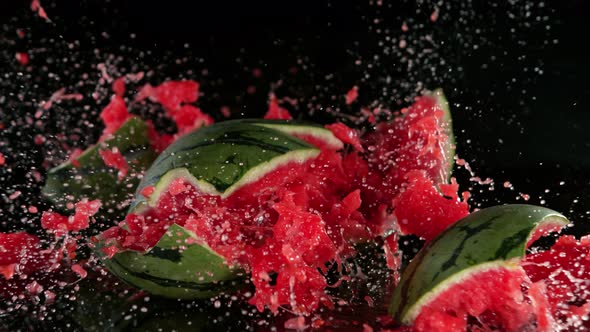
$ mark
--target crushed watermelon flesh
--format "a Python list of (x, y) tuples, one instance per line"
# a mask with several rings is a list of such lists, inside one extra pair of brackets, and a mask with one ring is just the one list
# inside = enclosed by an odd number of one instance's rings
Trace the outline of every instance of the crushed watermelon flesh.
[(528, 254), (514, 270), (504, 268), (487, 270), (476, 274), (446, 289), (427, 304), (422, 307), (411, 328), (415, 331), (432, 331), (436, 330), (455, 331), (477, 330), (484, 331), (520, 331), (534, 328), (535, 331), (557, 331), (586, 330), (590, 328), (589, 316), (590, 312), (590, 237), (586, 236), (579, 240), (569, 235), (563, 235), (549, 250)]
[(341, 156), (335, 151), (323, 150), (317, 158), (302, 165), (294, 163), (279, 167), (261, 179), (239, 189), (226, 199), (201, 193), (196, 188), (180, 179), (172, 182), (165, 193), (161, 195), (156, 207), (141, 214), (129, 214), (123, 222), (129, 230), (116, 226), (104, 232), (101, 237), (123, 249), (144, 251), (154, 246), (171, 224), (175, 223), (197, 234), (201, 240), (231, 263), (246, 267), (251, 274), (256, 291), (250, 302), (262, 310), (267, 307), (276, 313), (279, 307), (288, 306), (297, 313), (306, 314), (316, 310), (319, 305), (330, 301), (324, 290), (327, 285), (324, 275), (327, 271), (326, 263), (340, 261), (343, 256), (353, 252), (352, 243), (358, 239), (370, 239), (371, 235), (366, 224), (371, 222), (356, 210), (361, 206), (359, 189), (351, 187), (341, 163)]
[[(0, 233), (0, 298), (9, 299), (23, 299), (29, 296), (34, 296), (45, 289), (53, 288), (60, 285), (60, 279), (71, 277), (62, 269), (77, 259), (76, 251), (78, 247), (77, 243), (81, 237), (75, 233), (88, 228), (93, 217), (99, 210), (102, 203), (98, 200), (91, 200), (84, 199), (74, 204), (75, 212), (70, 216), (65, 216), (53, 211), (44, 211), (41, 217), (41, 227), (54, 237), (49, 246), (44, 246), (40, 238), (35, 235), (24, 232), (6, 233)], [(79, 264), (73, 264), (71, 272), (81, 276), (85, 272)], [(52, 292), (46, 289), (46, 299), (50, 297)]]
[[(101, 237), (106, 243), (105, 254), (111, 256), (122, 250), (146, 251), (155, 246), (170, 225), (175, 223), (195, 233), (206, 244), (230, 263), (242, 266), (250, 273), (255, 292), (249, 302), (261, 310), (268, 308), (275, 313), (283, 306), (299, 314), (310, 314), (322, 304), (331, 306), (331, 298), (324, 293), (327, 286), (324, 276), (329, 267), (354, 254), (353, 244), (387, 234), (389, 239), (386, 246), (389, 268), (399, 270), (400, 258), (396, 241), (399, 228), (396, 217), (417, 225), (402, 228), (407, 233), (416, 232), (419, 236), (430, 238), (469, 212), (467, 202), (459, 200), (456, 183), (444, 186), (436, 176), (441, 172), (434, 168), (446, 166), (442, 151), (426, 151), (423, 142), (441, 140), (446, 137), (442, 130), (424, 125), (423, 122), (438, 124), (443, 114), (434, 97), (423, 96), (406, 113), (408, 120), (394, 120), (393, 126), (378, 126), (376, 132), (362, 137), (354, 130), (341, 123), (326, 126), (340, 139), (355, 149), (340, 151), (309, 135), (297, 136), (322, 149), (319, 156), (303, 165), (286, 165), (279, 167), (256, 182), (246, 185), (225, 199), (199, 192), (196, 188), (180, 179), (173, 182), (160, 197), (155, 207), (141, 214), (129, 214), (121, 224), (102, 233)], [(404, 159), (403, 175), (394, 174), (392, 154), (398, 156), (410, 151), (413, 156), (421, 156), (412, 162)], [(150, 86), (143, 94), (159, 102), (159, 98)], [(424, 200), (432, 200), (428, 209), (422, 208)], [(421, 226), (429, 229), (428, 233), (420, 233)], [(184, 103), (173, 98), (175, 106)], [(391, 213), (392, 208), (399, 209), (399, 213)], [(411, 183), (417, 179), (422, 181), (415, 185)], [(442, 144), (435, 144), (432, 148), (440, 148)], [(382, 163), (389, 163), (389, 167), (382, 167)], [(428, 158), (439, 158), (425, 163)], [(397, 180), (395, 184), (382, 184)], [(404, 135), (396, 137), (399, 131)], [(420, 133), (410, 135), (410, 131)]]

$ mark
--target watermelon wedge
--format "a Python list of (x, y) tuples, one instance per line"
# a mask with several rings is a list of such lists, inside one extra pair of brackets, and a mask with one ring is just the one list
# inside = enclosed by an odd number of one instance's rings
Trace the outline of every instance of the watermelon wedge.
[(552, 326), (552, 317), (546, 313), (547, 301), (541, 294), (540, 286), (533, 283), (519, 264), (525, 258), (527, 246), (540, 236), (565, 226), (569, 223), (564, 216), (550, 209), (528, 205), (505, 205), (488, 208), (474, 213), (455, 223), (424, 247), (406, 268), (394, 293), (389, 310), (396, 320), (404, 324), (413, 324), (416, 330), (430, 330), (438, 326), (445, 326), (450, 330), (464, 331), (468, 328), (491, 329), (518, 331), (534, 325), (539, 330), (550, 330)]

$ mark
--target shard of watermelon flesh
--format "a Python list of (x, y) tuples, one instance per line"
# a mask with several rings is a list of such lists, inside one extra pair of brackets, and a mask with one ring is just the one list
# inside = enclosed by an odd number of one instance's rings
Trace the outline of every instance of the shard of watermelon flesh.
[(58, 236), (64, 235), (66, 233), (72, 231), (79, 231), (89, 227), (90, 218), (97, 213), (101, 206), (100, 200), (94, 200), (90, 201), (87, 199), (83, 199), (75, 204), (75, 212), (73, 216), (64, 216), (56, 212), (48, 211), (43, 212), (41, 219), (41, 226), (46, 230), (54, 232)]
[(41, 241), (37, 236), (23, 232), (16, 232), (14, 233), (0, 233), (0, 274), (4, 276), (0, 278), (0, 297), (19, 295), (24, 291), (25, 284), (15, 280), (14, 275), (19, 274), (29, 275), (39, 271), (49, 270), (64, 257), (60, 249), (52, 250), (45, 250), (41, 248)]
[(532, 297), (527, 294), (531, 283), (523, 269), (517, 268), (509, 269), (500, 267), (479, 272), (460, 282), (449, 287), (438, 294), (427, 304), (422, 307), (413, 324), (413, 331), (462, 331), (471, 330), (494, 331), (522, 331), (536, 327), (536, 331), (551, 331), (551, 321), (544, 298)]
[(330, 304), (329, 298), (324, 292), (326, 281), (321, 272), (326, 270), (326, 263), (338, 261), (344, 253), (350, 252), (350, 238), (371, 237), (365, 224), (371, 222), (356, 210), (362, 205), (360, 190), (352, 187), (343, 170), (341, 156), (334, 151), (325, 150), (315, 159), (303, 164), (289, 164), (279, 167), (261, 179), (241, 188), (225, 199), (212, 195), (205, 195), (189, 184), (175, 181), (173, 190), (167, 190), (160, 196), (155, 208), (147, 210), (142, 215), (132, 214), (127, 216), (125, 222), (127, 229), (116, 227), (109, 229), (101, 235), (108, 245), (116, 244), (119, 248), (143, 251), (153, 247), (172, 223), (178, 224), (195, 233), (201, 241), (231, 262), (236, 262), (250, 271), (256, 292), (251, 302), (261, 310), (266, 307), (275, 312), (281, 306), (287, 306), (299, 313), (308, 313), (316, 309), (321, 303)]
[(118, 149), (115, 146), (113, 149), (109, 149), (99, 150), (99, 154), (103, 161), (106, 166), (114, 168), (118, 170), (118, 179), (121, 180), (126, 176), (129, 168), (127, 162)]
[(360, 141), (358, 132), (351, 128), (340, 122), (328, 125), (324, 127), (329, 130), (340, 140), (344, 143), (352, 145), (354, 149), (360, 152), (364, 150), (362, 146)]
[(153, 102), (159, 103), (171, 114), (175, 113), (184, 103), (193, 103), (197, 101), (199, 94), (199, 83), (191, 80), (184, 80), (182, 81), (166, 81), (155, 87), (149, 84), (147, 84), (141, 88), (136, 96), (136, 100), (142, 100), (148, 98)]
[(17, 232), (15, 233), (0, 233), (0, 266), (3, 266), (18, 263), (25, 257), (34, 252), (38, 252), (40, 241), (36, 236), (23, 232)]
[(176, 124), (178, 129), (178, 135), (182, 135), (199, 128), (205, 126), (213, 124), (214, 120), (208, 115), (204, 113), (198, 108), (194, 106), (190, 105), (184, 105), (177, 110), (172, 116), (172, 117)]
[[(583, 237), (579, 240), (572, 236), (562, 236), (549, 250), (527, 255), (521, 264), (532, 281), (537, 282), (541, 281), (546, 284), (548, 297), (552, 313), (558, 322), (564, 329), (573, 328), (570, 324), (583, 321), (582, 316), (577, 314), (581, 311), (585, 316), (590, 313), (586, 308), (590, 300), (590, 236)], [(590, 322), (584, 320), (584, 326), (590, 329)]]
[(275, 95), (273, 94), (272, 93), (269, 99), (269, 105), (268, 110), (264, 116), (264, 119), (278, 119), (287, 120), (292, 119), (292, 117), (287, 109), (280, 107), (277, 99)]
[(469, 207), (466, 202), (460, 200), (457, 193), (458, 187), (456, 182), (449, 184), (439, 184), (438, 188), (429, 177), (425, 171), (412, 171), (407, 174), (407, 185), (403, 190), (393, 201), (394, 213), (401, 231), (404, 234), (414, 234), (428, 241), (432, 239), (453, 223), (469, 214)]
[(102, 141), (110, 135), (114, 134), (128, 118), (132, 117), (128, 112), (125, 102), (121, 96), (114, 95), (108, 105), (104, 108), (100, 114), (100, 116), (105, 126), (102, 136), (99, 141)]
[(373, 185), (378, 186), (379, 201), (387, 203), (400, 192), (402, 184), (406, 182), (406, 174), (412, 170), (424, 170), (430, 179), (437, 183), (445, 182), (448, 175), (449, 167), (452, 160), (448, 160), (445, 151), (447, 144), (451, 138), (447, 135), (447, 129), (444, 120), (444, 113), (434, 96), (423, 96), (416, 99), (414, 104), (402, 112), (402, 116), (398, 116), (390, 122), (378, 124), (376, 131), (364, 137), (364, 146), (371, 151), (369, 158), (369, 163), (372, 172), (378, 173), (381, 180)]
[(112, 84), (112, 90), (115, 94), (116, 95), (120, 97), (123, 97), (126, 91), (125, 81), (125, 77), (120, 77), (116, 79), (115, 79)]

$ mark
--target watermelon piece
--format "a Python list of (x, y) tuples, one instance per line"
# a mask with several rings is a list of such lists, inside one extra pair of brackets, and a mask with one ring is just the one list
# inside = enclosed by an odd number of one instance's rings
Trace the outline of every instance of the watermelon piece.
[(469, 207), (465, 201), (461, 201), (457, 195), (458, 187), (457, 183), (435, 185), (425, 171), (414, 170), (407, 173), (407, 183), (402, 192), (393, 200), (394, 214), (399, 225), (400, 231), (404, 234), (414, 234), (428, 241), (432, 240), (433, 238), (455, 222), (469, 214)]
[(269, 100), (269, 105), (268, 110), (264, 117), (264, 119), (271, 120), (288, 120), (292, 119), (292, 117), (287, 109), (280, 107), (280, 106), (276, 97), (273, 93), (270, 97)]
[(128, 112), (125, 102), (122, 97), (118, 95), (114, 95), (108, 105), (101, 112), (100, 116), (103, 121), (105, 125), (105, 129), (103, 130), (103, 134), (100, 141), (107, 139), (111, 135), (115, 133), (131, 116)]
[[(49, 170), (45, 185), (41, 191), (58, 210), (67, 210), (68, 203), (80, 201), (84, 199), (92, 200), (97, 199), (104, 203), (101, 215), (116, 218), (120, 215), (124, 207), (120, 203), (127, 200), (139, 183), (139, 179), (135, 176), (120, 177), (126, 173), (130, 175), (138, 174), (145, 170), (156, 157), (154, 150), (150, 146), (148, 125), (137, 117), (130, 117), (109, 138), (87, 149), (73, 159)], [(109, 151), (119, 151), (114, 155), (104, 155)], [(115, 166), (120, 169), (113, 172), (109, 165)], [(107, 165), (102, 157), (107, 157)], [(127, 171), (124, 164), (128, 166)]]
[(391, 122), (378, 124), (376, 131), (365, 138), (365, 145), (371, 152), (368, 159), (372, 172), (379, 174), (379, 178), (385, 180), (371, 185), (379, 187), (379, 200), (386, 203), (395, 197), (400, 191), (403, 184), (407, 182), (407, 173), (413, 170), (423, 170), (435, 184), (445, 183), (449, 182), (453, 167), (454, 149), (454, 137), (452, 129), (452, 123), (448, 103), (440, 89), (417, 98), (414, 104), (401, 111), (401, 116), (394, 118)]
[[(402, 110), (400, 115), (391, 121), (378, 124), (375, 131), (367, 134), (362, 138), (363, 147), (367, 152), (364, 159), (352, 154), (346, 156), (347, 168), (359, 170), (353, 180), (363, 187), (363, 201), (367, 203), (360, 208), (363, 213), (382, 221), (374, 223), (374, 232), (387, 235), (394, 231), (403, 234), (414, 234), (426, 239), (431, 239), (451, 224), (467, 214), (469, 209), (467, 203), (458, 199), (458, 185), (451, 183), (450, 175), (453, 167), (454, 149), (454, 139), (448, 103), (440, 89), (417, 98), (414, 104)], [(430, 207), (424, 209), (424, 203)], [(393, 208), (393, 214), (387, 213)]]
[[(323, 274), (327, 272), (326, 263), (334, 263), (352, 252), (351, 242), (371, 238), (367, 225), (369, 221), (358, 210), (362, 203), (360, 189), (354, 187), (343, 168), (342, 157), (338, 151), (343, 145), (330, 131), (321, 127), (284, 121), (241, 120), (219, 123), (185, 135), (163, 152), (146, 173), (137, 190), (136, 200), (121, 227), (113, 227), (100, 236), (102, 249), (115, 245), (122, 250), (105, 261), (110, 270), (129, 283), (156, 294), (174, 297), (208, 297), (223, 290), (210, 280), (175, 280), (168, 278), (157, 285), (149, 281), (163, 276), (169, 268), (159, 269), (166, 264), (150, 260), (156, 255), (160, 260), (171, 260), (157, 249), (162, 237), (174, 226), (195, 235), (187, 248), (207, 249), (221, 258), (229, 280), (239, 279), (246, 271), (257, 290), (250, 302), (262, 310), (266, 307), (275, 312), (281, 306), (288, 306), (297, 313), (308, 313), (330, 300), (325, 291), (327, 283)], [(192, 276), (205, 274), (210, 267), (194, 265), (189, 269)], [(184, 249), (170, 265), (174, 265), (191, 253)], [(309, 143), (321, 141), (318, 147)]]
[[(194, 246), (203, 246), (224, 259), (226, 269), (248, 274), (256, 290), (250, 302), (260, 309), (268, 308), (275, 313), (280, 306), (288, 306), (297, 313), (309, 313), (322, 304), (330, 305), (331, 299), (325, 294), (326, 282), (324, 275), (327, 264), (338, 264), (343, 258), (354, 254), (353, 244), (381, 235), (390, 235), (387, 247), (391, 268), (395, 270), (400, 264), (398, 248), (392, 239), (397, 239), (395, 217), (388, 210), (394, 207), (399, 210), (396, 217), (411, 216), (414, 226), (403, 230), (414, 233), (418, 225), (426, 227), (430, 224), (421, 221), (425, 215), (414, 212), (421, 201), (437, 197), (431, 207), (446, 206), (441, 213), (430, 215), (430, 222), (440, 224), (424, 237), (432, 237), (467, 212), (467, 205), (457, 199), (456, 184), (445, 186), (446, 179), (433, 179), (432, 174), (447, 173), (453, 145), (446, 145), (452, 137), (447, 109), (441, 92), (421, 98), (402, 122), (394, 120), (394, 127), (406, 136), (396, 140), (385, 125), (375, 133), (361, 139), (352, 129), (340, 124), (323, 127), (317, 125), (286, 120), (238, 120), (223, 122), (188, 133), (169, 146), (153, 163), (136, 190), (136, 197), (124, 222), (100, 235), (101, 251), (111, 269), (124, 280), (136, 286), (158, 294), (176, 296), (179, 291), (189, 297), (207, 297), (211, 295), (202, 284), (192, 280), (187, 284), (173, 280), (167, 285), (176, 289), (169, 293), (151, 284), (134, 279), (139, 274), (149, 280), (156, 269), (153, 262), (142, 264), (173, 224), (196, 236)], [(405, 153), (414, 137), (419, 137), (418, 163), (406, 163), (402, 171), (409, 174), (424, 174), (424, 181), (413, 187), (392, 177), (393, 170), (380, 168), (381, 156)], [(141, 270), (126, 274), (121, 272), (131, 260), (120, 262), (121, 255), (129, 255)], [(426, 154), (419, 156), (429, 135), (436, 138), (436, 144), (427, 146)], [(343, 151), (344, 143), (353, 144), (354, 151)], [(397, 186), (395, 191), (386, 192), (383, 188), (388, 185)], [(294, 234), (307, 234), (303, 239)], [(315, 242), (306, 241), (310, 236)]]
[[(474, 324), (471, 328), (485, 329), (520, 330), (526, 326), (536, 325), (541, 330), (548, 330), (551, 326), (551, 317), (542, 309), (547, 307), (546, 299), (539, 295), (540, 291), (529, 278), (519, 264), (531, 239), (556, 228), (566, 226), (569, 222), (564, 216), (550, 209), (528, 205), (507, 205), (488, 208), (474, 213), (462, 219), (444, 231), (425, 246), (406, 268), (394, 293), (389, 310), (396, 320), (405, 324), (414, 324), (419, 331), (437, 323), (433, 319), (442, 315), (454, 326), (461, 328)], [(522, 289), (528, 289), (530, 294), (522, 293)]]

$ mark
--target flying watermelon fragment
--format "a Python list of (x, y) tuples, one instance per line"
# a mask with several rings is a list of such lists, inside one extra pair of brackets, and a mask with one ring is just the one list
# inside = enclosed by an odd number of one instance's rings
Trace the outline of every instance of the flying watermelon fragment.
[(17, 52), (15, 56), (16, 60), (23, 66), (29, 65), (28, 64), (30, 60), (28, 53), (24, 52)]
[(264, 119), (266, 119), (273, 120), (271, 119), (280, 120), (288, 120), (292, 119), (292, 117), (287, 109), (280, 107), (277, 99), (275, 95), (271, 93), (269, 100), (269, 105), (267, 113), (264, 115)]
[(90, 218), (96, 214), (102, 205), (99, 200), (88, 201), (87, 199), (83, 199), (75, 204), (75, 215), (68, 217), (52, 211), (46, 211), (42, 213), (41, 224), (45, 230), (52, 231), (58, 236), (60, 236), (71, 231), (80, 231), (89, 227)]
[(199, 96), (199, 85), (196, 81), (189, 80), (183, 81), (167, 81), (155, 87), (149, 84), (148, 84), (141, 88), (136, 97), (136, 100), (140, 101), (146, 99), (148, 99), (153, 102), (159, 103), (169, 112), (173, 113), (177, 110), (184, 104), (196, 102)]
[(100, 116), (104, 123), (105, 127), (101, 140), (105, 139), (116, 132), (132, 115), (128, 113), (127, 107), (122, 97), (118, 95), (114, 95), (108, 105), (104, 108), (100, 114)]
[(118, 171), (118, 180), (122, 180), (127, 175), (129, 167), (126, 160), (120, 152), (116, 146), (111, 149), (98, 150), (103, 161), (106, 166), (116, 168)]
[[(550, 251), (530, 255), (526, 255), (528, 245), (540, 237), (567, 225), (569, 221), (564, 216), (547, 208), (528, 205), (505, 205), (488, 208), (474, 213), (453, 224), (425, 246), (405, 269), (394, 293), (389, 310), (398, 322), (412, 326), (413, 331), (427, 331), (440, 330), (451, 331), (484, 330), (521, 331), (525, 330), (554, 331), (565, 327), (561, 321), (565, 318), (559, 316), (558, 307), (566, 305), (578, 295), (552, 290), (553, 286), (581, 290), (588, 281), (580, 264), (584, 258), (577, 255), (561, 255), (566, 251), (570, 253), (587, 253), (587, 241), (577, 242), (569, 237), (562, 238)], [(552, 274), (562, 272), (567, 275), (570, 270), (578, 277), (587, 279), (556, 279)], [(587, 292), (579, 297), (575, 307), (582, 309), (587, 300)], [(583, 316), (578, 316), (580, 322)], [(568, 297), (561, 297), (566, 293)]]
[(344, 143), (350, 144), (356, 151), (363, 152), (363, 148), (360, 141), (358, 132), (342, 123), (340, 122), (324, 126), (331, 131), (334, 135)]
[(349, 105), (356, 101), (358, 97), (358, 90), (359, 90), (358, 86), (353, 86), (347, 93), (345, 96), (345, 102), (348, 106)]

